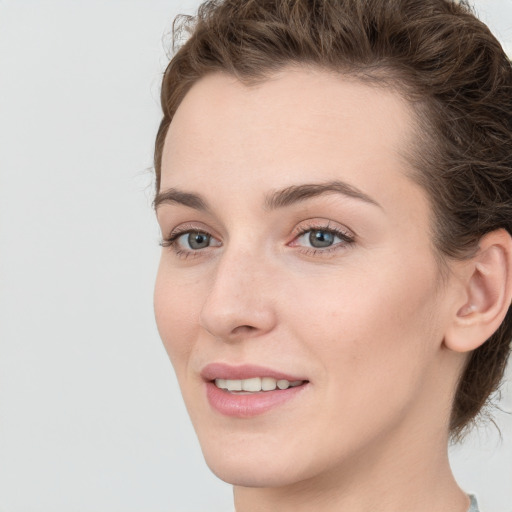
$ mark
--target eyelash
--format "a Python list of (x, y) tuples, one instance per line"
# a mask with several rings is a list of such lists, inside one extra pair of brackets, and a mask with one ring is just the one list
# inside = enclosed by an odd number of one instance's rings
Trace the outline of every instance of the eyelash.
[[(296, 241), (306, 234), (313, 231), (320, 231), (335, 236), (342, 241), (324, 248), (297, 246), (302, 247), (301, 252), (309, 256), (320, 255), (326, 255), (339, 250), (343, 247), (348, 247), (354, 244), (356, 238), (350, 232), (341, 230), (342, 229), (332, 227), (329, 224), (325, 225), (312, 224), (301, 228), (294, 233), (294, 237), (291, 243)], [(214, 238), (210, 233), (192, 226), (183, 226), (182, 228), (175, 230), (166, 238), (160, 242), (161, 247), (170, 247), (178, 257), (185, 259), (192, 257), (199, 257), (204, 251), (204, 249), (189, 250), (180, 248), (177, 242), (180, 237), (186, 234), (195, 233)]]

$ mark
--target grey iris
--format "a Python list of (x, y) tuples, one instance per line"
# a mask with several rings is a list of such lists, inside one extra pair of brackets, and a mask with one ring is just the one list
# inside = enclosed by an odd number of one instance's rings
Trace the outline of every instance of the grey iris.
[(310, 232), (309, 241), (312, 246), (316, 248), (328, 247), (332, 245), (334, 241), (334, 234), (326, 231), (315, 230)]
[(204, 233), (196, 232), (188, 234), (188, 242), (189, 246), (193, 249), (200, 249), (208, 247), (210, 240), (210, 236)]

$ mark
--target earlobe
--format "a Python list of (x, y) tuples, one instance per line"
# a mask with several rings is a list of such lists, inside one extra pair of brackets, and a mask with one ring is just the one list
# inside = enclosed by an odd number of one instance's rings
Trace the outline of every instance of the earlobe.
[(465, 263), (466, 272), (462, 284), (464, 288), (464, 302), (457, 307), (455, 315), (445, 336), (444, 343), (447, 348), (457, 352), (468, 352), (477, 348), (485, 342), (498, 328), (504, 319), (510, 305), (512, 297), (512, 236), (502, 228), (487, 234), (481, 239), (477, 253)]

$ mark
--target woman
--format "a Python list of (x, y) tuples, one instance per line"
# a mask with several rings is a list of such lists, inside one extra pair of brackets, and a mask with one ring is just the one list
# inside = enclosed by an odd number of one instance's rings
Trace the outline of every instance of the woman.
[(209, 467), (222, 479), (233, 484), (236, 511), (464, 512), (477, 510), (476, 501), (460, 489), (452, 476), (447, 455), (448, 440), (461, 438), (501, 379), (510, 349), (512, 282), (512, 68), (498, 42), (464, 4), (445, 0), (265, 0), (206, 2), (187, 24), (192, 34), (167, 67), (162, 86), (163, 117), (156, 143), (156, 210), (163, 237), (163, 251), (155, 289), (156, 319)]

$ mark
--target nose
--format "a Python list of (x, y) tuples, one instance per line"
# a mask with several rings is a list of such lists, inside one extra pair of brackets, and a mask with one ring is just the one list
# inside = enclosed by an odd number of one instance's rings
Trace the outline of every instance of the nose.
[(258, 256), (249, 254), (245, 251), (231, 251), (227, 249), (219, 259), (211, 278), (210, 286), (200, 314), (200, 325), (214, 337), (227, 341), (233, 341), (260, 336), (271, 331), (276, 326), (276, 315), (274, 300), (276, 295), (272, 291), (275, 285), (268, 263), (263, 255)]

